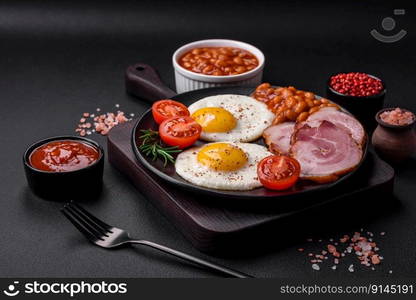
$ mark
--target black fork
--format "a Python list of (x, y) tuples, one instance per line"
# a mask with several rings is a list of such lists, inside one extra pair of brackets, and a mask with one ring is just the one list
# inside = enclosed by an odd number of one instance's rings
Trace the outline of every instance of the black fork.
[(73, 201), (65, 204), (61, 211), (72, 223), (88, 240), (97, 245), (104, 248), (113, 248), (130, 244), (138, 244), (150, 247), (190, 262), (221, 273), (228, 276), (240, 278), (252, 278), (253, 276), (234, 270), (225, 267), (193, 256), (147, 240), (139, 240), (133, 239), (129, 236), (128, 232), (122, 229), (111, 226), (98, 219)]

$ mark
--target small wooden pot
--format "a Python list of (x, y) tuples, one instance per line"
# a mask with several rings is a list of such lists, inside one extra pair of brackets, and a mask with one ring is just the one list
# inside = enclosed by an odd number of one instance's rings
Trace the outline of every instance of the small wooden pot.
[(386, 111), (392, 110), (395, 108), (386, 108), (379, 111), (376, 115), (376, 119), (378, 126), (372, 136), (372, 143), (377, 153), (385, 160), (394, 163), (399, 163), (404, 161), (416, 152), (416, 134), (414, 130), (415, 118), (412, 123), (405, 125), (394, 125), (386, 123), (380, 118), (380, 114)]

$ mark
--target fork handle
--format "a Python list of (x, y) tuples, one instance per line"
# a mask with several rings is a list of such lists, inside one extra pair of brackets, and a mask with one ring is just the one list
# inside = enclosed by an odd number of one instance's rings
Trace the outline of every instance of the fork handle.
[(170, 248), (156, 243), (144, 240), (131, 240), (130, 243), (134, 244), (138, 244), (148, 246), (155, 249), (193, 263), (204, 267), (227, 275), (232, 277), (241, 278), (254, 278), (253, 276), (231, 269), (199, 258), (193, 256), (176, 250)]

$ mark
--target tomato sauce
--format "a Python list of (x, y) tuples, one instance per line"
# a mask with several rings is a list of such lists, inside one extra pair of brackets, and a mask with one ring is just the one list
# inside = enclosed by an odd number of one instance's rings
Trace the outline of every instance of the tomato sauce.
[(29, 158), (29, 162), (31, 166), (39, 170), (51, 172), (65, 172), (79, 170), (92, 164), (99, 159), (100, 154), (98, 149), (95, 147), (86, 143), (73, 140), (61, 140), (57, 141), (53, 141), (45, 144), (33, 150)]

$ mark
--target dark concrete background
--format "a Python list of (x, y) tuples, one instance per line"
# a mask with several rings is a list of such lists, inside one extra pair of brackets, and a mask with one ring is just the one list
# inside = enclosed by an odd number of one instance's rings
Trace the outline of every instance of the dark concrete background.
[[(286, 3), (271, 1), (253, 1), (242, 4), (236, 1), (116, 1), (42, 2), (2, 1), (0, 5), (0, 119), (1, 128), (0, 217), (1, 223), (0, 276), (67, 277), (204, 277), (212, 274), (142, 248), (108, 251), (88, 244), (83, 238), (59, 212), (60, 203), (46, 202), (31, 194), (24, 177), (21, 155), (29, 144), (45, 137), (72, 133), (82, 113), (94, 111), (98, 106), (104, 111), (116, 110), (114, 105), (118, 103), (123, 111), (140, 115), (149, 105), (124, 93), (123, 71), (128, 65), (144, 61), (158, 69), (164, 81), (174, 89), (174, 82), (171, 56), (175, 49), (188, 42), (208, 38), (229, 38), (246, 41), (259, 47), (266, 55), (265, 81), (280, 85), (292, 85), (324, 95), (326, 80), (331, 73), (342, 71), (363, 71), (382, 77), (388, 85), (387, 106), (401, 106), (416, 111), (415, 92), (415, 19), (410, 8), (405, 16), (396, 17), (397, 27), (409, 31), (405, 39), (393, 44), (383, 44), (373, 39), (368, 32), (374, 28), (382, 31), (380, 24), (383, 17), (392, 16), (394, 8), (407, 8), (406, 3), (383, 4), (378, 1), (346, 4), (332, 1), (293, 1)], [(288, 244), (281, 240), (282, 248), (247, 257), (211, 258), (224, 264), (260, 277), (377, 277), (381, 276), (406, 277), (415, 276), (416, 220), (415, 159), (398, 168), (394, 197), (398, 203), (393, 210), (376, 205), (370, 211), (357, 208), (350, 222), (334, 223), (340, 212), (334, 211), (320, 233), (323, 238), (335, 237), (362, 228), (376, 232), (388, 232), (379, 242), (385, 261), (375, 272), (356, 267), (355, 273), (346, 272), (346, 263), (336, 273), (328, 268), (315, 273), (305, 258), (295, 249), (308, 246), (303, 239)], [(86, 203), (86, 207), (110, 223), (129, 230), (133, 236), (142, 237), (205, 257), (191, 246), (156, 209), (151, 206), (115, 169), (106, 163), (104, 177), (105, 185), (103, 194), (98, 201)], [(95, 135), (91, 137), (105, 146), (105, 138)]]

